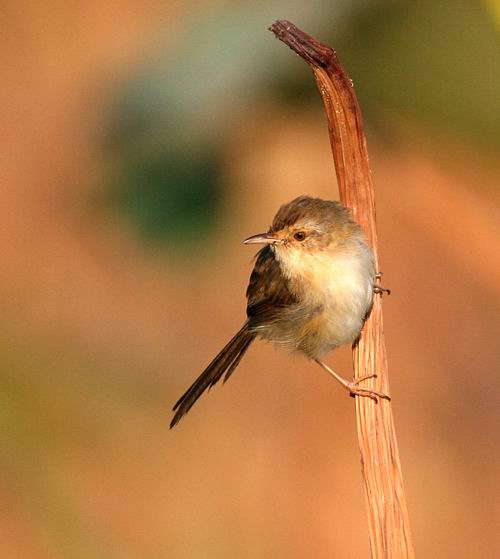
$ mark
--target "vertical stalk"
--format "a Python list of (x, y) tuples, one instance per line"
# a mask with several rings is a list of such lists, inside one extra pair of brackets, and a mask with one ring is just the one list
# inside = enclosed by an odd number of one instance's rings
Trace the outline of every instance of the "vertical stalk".
[[(364, 229), (375, 255), (376, 266), (378, 270), (378, 243), (376, 227), (375, 200), (361, 113), (352, 82), (340, 63), (334, 50), (309, 36), (288, 21), (280, 20), (273, 24), (270, 30), (310, 65), (322, 98), (327, 118), (331, 146), (333, 154), (341, 201), (351, 209), (354, 217)], [(414, 553), (391, 405), (389, 401), (380, 399), (377, 404), (369, 398), (356, 397), (357, 428), (368, 513), (371, 554), (374, 559), (413, 559)], [(365, 324), (358, 343), (353, 348), (354, 377), (357, 378), (377, 372), (377, 380), (371, 380), (373, 388), (389, 394), (388, 368), (383, 329), (381, 297), (377, 295), (370, 315)]]

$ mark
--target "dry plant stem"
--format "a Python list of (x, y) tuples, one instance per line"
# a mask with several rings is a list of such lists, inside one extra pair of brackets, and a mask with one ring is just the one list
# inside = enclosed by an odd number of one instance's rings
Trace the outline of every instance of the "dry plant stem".
[[(277, 21), (269, 29), (309, 64), (313, 71), (324, 105), (327, 116), (330, 140), (333, 153), (341, 201), (352, 210), (354, 217), (363, 227), (374, 251), (378, 270), (378, 251), (374, 195), (361, 113), (354, 91), (352, 82), (339, 62), (335, 52), (329, 47), (318, 42), (287, 21)], [(373, 558), (413, 558), (414, 554), (391, 405), (389, 401), (380, 399), (377, 404), (370, 398), (356, 397), (357, 428), (368, 510), (371, 553)], [(353, 349), (354, 375), (356, 379), (377, 373), (377, 391), (389, 394), (386, 350), (384, 341), (381, 296), (375, 296), (373, 309), (363, 329), (359, 342)]]

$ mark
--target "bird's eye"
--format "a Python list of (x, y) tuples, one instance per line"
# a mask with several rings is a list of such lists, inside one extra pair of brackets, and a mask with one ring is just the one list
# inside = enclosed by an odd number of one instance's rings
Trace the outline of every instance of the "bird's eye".
[(298, 241), (302, 241), (304, 240), (306, 236), (305, 232), (301, 231), (299, 231), (294, 234), (294, 239)]

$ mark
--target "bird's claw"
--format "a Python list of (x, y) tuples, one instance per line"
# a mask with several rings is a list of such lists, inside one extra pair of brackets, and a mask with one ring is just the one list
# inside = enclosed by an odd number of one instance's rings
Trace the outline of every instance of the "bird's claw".
[[(382, 285), (378, 284), (374, 284), (373, 286), (373, 290), (375, 294), (379, 294), (382, 295), (387, 292), (387, 296), (391, 294), (391, 290), (383, 287)], [(375, 273), (375, 276), (374, 276), (376, 280), (381, 280), (383, 274), (384, 273), (379, 271), (380, 272)]]
[(387, 295), (390, 295), (391, 294), (391, 290), (383, 287), (384, 286), (378, 285), (374, 285), (373, 287), (373, 291), (375, 294), (379, 294), (384, 295), (382, 294), (387, 293)]
[(369, 388), (359, 387), (359, 383), (365, 380), (377, 377), (377, 374), (370, 374), (356, 379), (346, 384), (346, 388), (349, 392), (352, 397), (358, 396), (367, 397), (373, 400), (377, 403), (379, 398), (388, 400), (389, 401), (391, 400), (390, 396), (384, 393), (374, 389)]

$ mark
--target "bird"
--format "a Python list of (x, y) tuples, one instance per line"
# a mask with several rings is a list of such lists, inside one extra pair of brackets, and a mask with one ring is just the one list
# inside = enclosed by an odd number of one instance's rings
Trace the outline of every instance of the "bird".
[(267, 232), (249, 237), (242, 242), (248, 245), (264, 245), (257, 254), (246, 293), (247, 302), (246, 319), (242, 327), (214, 358), (173, 407), (174, 415), (169, 428), (175, 426), (205, 391), (213, 386), (224, 376), (224, 384), (231, 376), (254, 339), (260, 338), (301, 354), (327, 371), (353, 396), (366, 396), (377, 401), (388, 396), (376, 390), (359, 386), (363, 380), (376, 377), (376, 373), (350, 381), (344, 379), (323, 361), (325, 354), (343, 345), (355, 343), (372, 308), (374, 293), (388, 291), (375, 283), (379, 276), (376, 272), (374, 255), (359, 224), (355, 222), (349, 210), (339, 202), (306, 196), (300, 196), (279, 208)]

